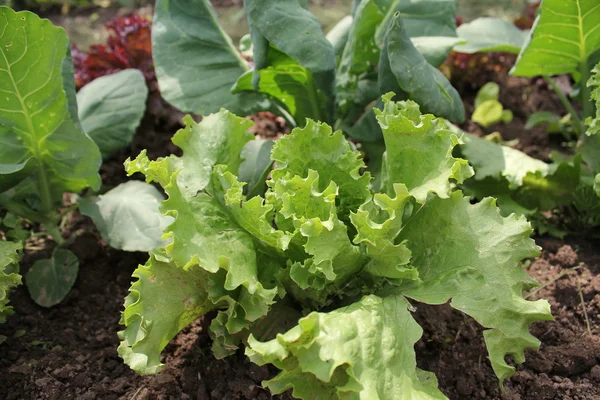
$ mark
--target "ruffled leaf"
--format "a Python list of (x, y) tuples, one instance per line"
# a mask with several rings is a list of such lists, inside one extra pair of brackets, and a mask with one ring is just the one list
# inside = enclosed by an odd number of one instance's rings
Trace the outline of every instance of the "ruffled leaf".
[(23, 246), (19, 243), (4, 241), (0, 241), (0, 323), (6, 322), (6, 318), (14, 313), (11, 306), (8, 305), (9, 301), (8, 296), (10, 291), (15, 287), (21, 284), (22, 279), (18, 272), (19, 252)]
[(391, 93), (383, 96), (384, 104), (383, 110), (375, 109), (378, 121), (382, 129), (386, 146), (386, 154), (384, 160), (383, 184), (382, 190), (393, 196), (393, 183), (400, 183), (405, 184), (409, 192), (420, 203), (424, 203), (429, 193), (433, 193), (442, 198), (447, 198), (451, 192), (450, 179), (460, 182), (474, 174), (466, 160), (452, 157), (453, 148), (460, 143), (458, 136), (445, 127), (445, 121), (436, 118), (430, 114), (422, 115), (417, 104), (411, 101), (393, 102)]
[(501, 217), (492, 198), (487, 198), (474, 206), (459, 192), (454, 192), (449, 199), (432, 198), (412, 216), (400, 233), (398, 240), (405, 240), (412, 253), (412, 264), (418, 269), (421, 282), (408, 284), (401, 290), (402, 294), (428, 304), (442, 304), (450, 300), (453, 307), (471, 316), (487, 329), (484, 334), (493, 369), (501, 382), (514, 373), (514, 369), (505, 362), (505, 355), (512, 355), (517, 363), (524, 362), (524, 349), (539, 347), (540, 342), (528, 332), (528, 328), (533, 322), (552, 319), (549, 304), (544, 300), (528, 301), (523, 298), (522, 291), (535, 283), (521, 267), (521, 260), (539, 256), (539, 248), (530, 237), (532, 230), (525, 218), (512, 215), (506, 218)]
[(405, 185), (395, 183), (394, 188), (396, 195), (393, 199), (386, 194), (375, 194), (372, 202), (363, 205), (356, 213), (351, 215), (351, 220), (358, 233), (353, 243), (362, 244), (369, 259), (364, 270), (372, 275), (398, 279), (418, 279), (418, 271), (408, 264), (411, 256), (410, 250), (406, 246), (404, 242), (395, 245), (395, 240), (401, 230), (404, 212), (411, 198)]
[(370, 197), (369, 185), (370, 173), (361, 174), (360, 170), (366, 167), (359, 152), (351, 150), (350, 145), (343, 135), (341, 131), (332, 132), (331, 126), (309, 120), (304, 128), (295, 128), (291, 135), (286, 135), (274, 145), (271, 158), (276, 162), (276, 167), (272, 173), (272, 180), (276, 181), (288, 174), (307, 177), (309, 168), (319, 172), (319, 190), (324, 190), (333, 180), (339, 189), (339, 199), (338, 214), (342, 220), (346, 220), (351, 210), (355, 210)]
[(121, 342), (118, 349), (119, 356), (136, 372), (143, 375), (156, 373), (165, 367), (160, 360), (160, 353), (172, 338), (184, 327), (216, 306), (210, 302), (205, 288), (209, 280), (207, 272), (195, 267), (185, 270), (166, 260), (159, 261), (154, 256), (143, 266), (139, 266), (133, 274), (137, 281), (130, 287), (130, 293), (125, 300), (125, 309), (122, 314), (120, 323), (127, 327), (119, 335)]
[(408, 302), (402, 296), (383, 298), (371, 295), (349, 306), (326, 313), (314, 312), (301, 319), (296, 327), (268, 342), (259, 342), (251, 335), (246, 353), (252, 361), (260, 365), (271, 363), (283, 371), (274, 378), (262, 383), (277, 394), (291, 388), (293, 396), (303, 399), (431, 399), (443, 399), (447, 398), (437, 389), (437, 381), (434, 374), (417, 369), (414, 346), (422, 334), (422, 330), (410, 315)]

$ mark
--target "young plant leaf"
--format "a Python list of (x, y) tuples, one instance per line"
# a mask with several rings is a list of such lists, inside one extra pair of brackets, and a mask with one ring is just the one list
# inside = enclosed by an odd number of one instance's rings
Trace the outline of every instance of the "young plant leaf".
[(56, 247), (50, 259), (44, 259), (36, 261), (27, 273), (26, 278), (27, 288), (33, 300), (39, 305), (45, 307), (51, 307), (61, 302), (70, 291), (77, 277), (79, 266), (79, 262), (75, 254), (68, 250)]
[(145, 112), (148, 89), (143, 75), (138, 69), (128, 69), (98, 78), (83, 87), (77, 94), (77, 103), (79, 110), (79, 118), (84, 131), (98, 146), (104, 158), (130, 144), (133, 136)]
[[(17, 13), (8, 7), (0, 7), (0, 91), (4, 93), (0, 97), (0, 141), (3, 145), (0, 149), (0, 187), (7, 190), (6, 180), (16, 181), (10, 175), (19, 174), (19, 178), (30, 177), (38, 188), (28, 194), (38, 200), (41, 213), (49, 213), (55, 209), (55, 203), (61, 200), (63, 192), (78, 192), (87, 187), (98, 188), (100, 184), (98, 169), (101, 162), (99, 150), (92, 140), (81, 131), (77, 117), (72, 112), (75, 106), (68, 102), (74, 98), (74, 94), (65, 92), (73, 89), (62, 73), (68, 66), (70, 50), (67, 34), (63, 29), (53, 26), (50, 21), (41, 19), (33, 13), (24, 11)], [(68, 79), (73, 80), (72, 74)]]
[(398, 13), (394, 18), (387, 33), (384, 48), (384, 54), (381, 58), (379, 66), (379, 81), (381, 90), (394, 90), (398, 87), (407, 94), (409, 98), (420, 104), (425, 111), (444, 117), (452, 121), (460, 122), (464, 120), (465, 114), (464, 107), (459, 94), (441, 72), (427, 62), (414, 46), (404, 27), (404, 21)]
[(158, 247), (163, 247), (165, 243), (161, 239), (163, 230), (173, 221), (172, 217), (160, 215), (159, 206), (164, 199), (161, 193), (152, 185), (138, 181), (128, 181), (111, 190), (105, 194), (81, 200), (79, 204), (80, 211), (91, 218), (104, 239), (111, 247), (127, 251), (139, 251), (146, 252)]
[(488, 82), (479, 89), (476, 96), (474, 103), (474, 107), (477, 108), (486, 101), (493, 100), (498, 100), (499, 98), (500, 88), (498, 84), (494, 82)]
[(422, 330), (409, 313), (410, 304), (401, 296), (382, 298), (370, 295), (349, 306), (325, 313), (314, 312), (299, 320), (298, 325), (287, 332), (268, 342), (259, 342), (253, 337), (249, 337), (246, 353), (252, 361), (260, 365), (271, 363), (283, 371), (276, 377), (263, 383), (276, 395), (292, 388), (292, 396), (302, 399), (337, 399), (341, 398), (382, 399), (447, 399), (437, 388), (437, 380), (435, 374), (417, 369), (414, 346), (422, 334)]
[(0, 323), (6, 322), (6, 318), (14, 313), (11, 306), (9, 306), (9, 292), (15, 287), (21, 284), (21, 277), (18, 272), (19, 252), (22, 248), (21, 243), (6, 241), (0, 241)]
[(272, 152), (272, 159), (277, 164), (272, 173), (272, 178), (275, 182), (289, 174), (304, 177), (308, 176), (309, 168), (319, 172), (319, 191), (324, 190), (332, 181), (339, 187), (339, 205), (340, 219), (347, 220), (350, 210), (356, 209), (369, 198), (370, 173), (361, 174), (360, 170), (366, 166), (358, 153), (350, 151), (350, 146), (341, 131), (332, 132), (331, 126), (309, 120), (304, 128), (294, 130), (294, 135), (286, 135), (276, 142)]
[(457, 34), (459, 38), (464, 39), (465, 43), (457, 45), (454, 49), (456, 52), (471, 54), (479, 52), (503, 52), (507, 53), (518, 54), (525, 43), (529, 32), (519, 29), (512, 23), (499, 18), (483, 17), (485, 18), (479, 18), (471, 22), (463, 24), (457, 28)]

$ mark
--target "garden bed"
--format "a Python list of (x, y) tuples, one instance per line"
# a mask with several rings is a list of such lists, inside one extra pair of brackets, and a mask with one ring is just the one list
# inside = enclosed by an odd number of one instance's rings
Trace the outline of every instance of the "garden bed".
[[(10, 293), (10, 302), (15, 312), (0, 328), (0, 399), (251, 399), (292, 398), (291, 390), (275, 397), (260, 383), (278, 374), (274, 366), (259, 366), (250, 362), (242, 350), (223, 360), (216, 360), (211, 349), (212, 341), (207, 331), (216, 311), (210, 312), (183, 329), (161, 353), (166, 368), (156, 375), (141, 376), (132, 371), (117, 354), (120, 313), (132, 282), (132, 272), (147, 260), (147, 253), (120, 251), (110, 247), (102, 238), (91, 219), (74, 210), (67, 218), (61, 233), (67, 240), (65, 247), (79, 258), (79, 274), (73, 288), (61, 303), (51, 308), (38, 307), (23, 284)], [(480, 325), (474, 319), (446, 305), (434, 306), (412, 301), (414, 318), (423, 329), (423, 335), (415, 346), (418, 367), (436, 374), (441, 392), (451, 399), (549, 400), (554, 399), (591, 400), (600, 398), (600, 230), (573, 231), (567, 206), (559, 206), (554, 212), (543, 212), (558, 228), (572, 228), (565, 240), (545, 235), (533, 236), (542, 251), (539, 257), (525, 262), (524, 269), (541, 285), (525, 293), (526, 300), (546, 299), (550, 304), (554, 321), (534, 322), (529, 331), (542, 342), (539, 351), (527, 350), (525, 362), (516, 366), (516, 374), (505, 381), (503, 393), (489, 360)], [(550, 163), (553, 150), (565, 154), (572, 150), (560, 134), (549, 135), (544, 126), (525, 129), (527, 118), (537, 111), (549, 111), (561, 116), (565, 113), (564, 106), (545, 80), (511, 77), (507, 71), (517, 57), (513, 55), (496, 64), (486, 58), (477, 75), (454, 82), (465, 106), (467, 120), (459, 127), (479, 137), (498, 131), (501, 138), (533, 158)], [(147, 111), (131, 144), (104, 161), (100, 170), (103, 188), (112, 188), (131, 179), (144, 179), (140, 174), (127, 178), (123, 163), (146, 149), (150, 159), (181, 153), (181, 149), (170, 142), (178, 127), (181, 113), (160, 100), (153, 71), (147, 78), (153, 93)], [(512, 120), (484, 128), (468, 118), (473, 114), (477, 89), (490, 80), (500, 85), (499, 103), (512, 112)], [(256, 121), (251, 133), (266, 139), (277, 139), (290, 131), (283, 120), (267, 111), (247, 117)], [(27, 240), (19, 272), (24, 276), (36, 261), (50, 256), (57, 244), (37, 235)], [(219, 16), (231, 22), (245, 20), (237, 8), (242, 0), (214, 1), (215, 6), (234, 7)], [(350, 3), (336, 0), (312, 1), (317, 6)], [(557, 77), (558, 85), (571, 89), (569, 78), (565, 75)], [(98, 18), (105, 23), (117, 10), (102, 11)], [(86, 19), (91, 10), (81, 9), (80, 18)], [(73, 199), (65, 194), (64, 205), (68, 206)], [(32, 231), (38, 233), (43, 227), (33, 224)], [(55, 17), (54, 21), (63, 25), (63, 17)], [(488, 53), (493, 57), (505, 57), (497, 53)], [(92, 31), (99, 27), (89, 24)]]
[[(89, 218), (74, 214), (64, 232), (65, 236), (79, 235), (70, 248), (81, 260), (80, 273), (73, 290), (62, 303), (50, 309), (39, 307), (31, 299), (23, 285), (10, 296), (16, 312), (0, 329), (0, 334), (9, 337), (0, 347), (0, 392), (4, 399), (267, 399), (272, 398), (268, 390), (261, 387), (261, 381), (274, 375), (276, 370), (251, 364), (241, 351), (225, 360), (215, 360), (210, 349), (211, 341), (207, 333), (211, 315), (199, 319), (175, 338), (163, 353), (167, 369), (155, 376), (139, 376), (128, 368), (117, 355), (119, 316), (135, 267), (146, 260), (146, 254), (113, 250), (103, 242)], [(518, 366), (516, 375), (507, 381), (505, 399), (566, 399), (592, 400), (600, 398), (600, 242), (573, 235), (564, 240), (547, 237), (536, 237), (536, 241), (543, 249), (543, 254), (526, 268), (530, 275), (542, 284), (557, 280), (532, 294), (530, 299), (545, 298), (550, 302), (555, 321), (534, 323), (532, 333), (542, 341), (540, 352), (527, 351), (527, 362)], [(416, 305), (416, 320), (424, 329), (424, 335), (416, 346), (419, 367), (434, 372), (438, 378), (441, 390), (451, 399), (501, 399), (498, 381), (488, 361), (480, 326), (470, 318), (446, 306)], [(559, 108), (559, 104), (541, 84), (533, 92), (525, 91), (525, 82), (500, 80), (503, 86), (502, 103), (516, 113), (512, 124), (494, 126), (507, 139), (518, 139), (524, 151), (543, 159), (550, 149), (559, 147), (560, 139), (524, 130), (524, 118), (534, 107)], [(105, 162), (102, 169), (103, 182), (112, 186), (127, 179), (121, 163), (145, 147), (152, 158), (169, 154), (177, 149), (168, 141), (172, 133), (146, 119), (140, 128), (145, 134), (137, 136), (130, 148), (121, 152)], [(27, 253), (22, 264), (23, 275), (35, 260), (48, 255), (51, 249)], [(257, 121), (260, 136), (273, 136), (277, 127), (268, 118)], [(469, 116), (472, 99), (467, 93), (465, 101)], [(592, 335), (590, 336), (583, 311), (585, 305)], [(464, 126), (479, 134), (474, 124), (467, 122)], [(288, 393), (273, 398), (292, 398)]]

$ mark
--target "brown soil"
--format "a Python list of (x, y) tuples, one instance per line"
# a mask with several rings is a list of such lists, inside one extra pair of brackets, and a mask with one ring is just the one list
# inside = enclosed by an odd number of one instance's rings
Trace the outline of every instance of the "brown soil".
[[(23, 286), (12, 293), (11, 298), (16, 314), (0, 327), (0, 334), (9, 337), (0, 346), (0, 399), (269, 399), (273, 397), (259, 383), (277, 372), (273, 369), (256, 366), (248, 362), (241, 352), (225, 360), (216, 361), (210, 352), (210, 339), (206, 331), (210, 317), (202, 318), (183, 331), (169, 344), (164, 353), (165, 370), (156, 376), (139, 377), (122, 363), (116, 352), (119, 315), (135, 267), (146, 260), (145, 254), (120, 252), (106, 246), (87, 218), (74, 214), (65, 230), (65, 235), (79, 234), (70, 247), (80, 258), (80, 273), (73, 290), (61, 304), (48, 310), (34, 304)], [(527, 362), (518, 366), (516, 375), (507, 381), (503, 395), (487, 358), (480, 327), (471, 319), (445, 306), (417, 305), (416, 319), (425, 328), (423, 337), (416, 347), (419, 367), (436, 373), (442, 391), (452, 399), (591, 400), (600, 398), (600, 243), (577, 237), (560, 240), (539, 236), (538, 243), (544, 249), (542, 255), (527, 267), (529, 274), (546, 286), (531, 294), (531, 299), (544, 298), (550, 302), (555, 321), (535, 323), (531, 330), (542, 342), (540, 351), (527, 351)], [(531, 101), (536, 110), (556, 107), (547, 90), (542, 87), (533, 94), (522, 84), (503, 87), (502, 103), (515, 112), (515, 123), (497, 127), (507, 139), (519, 138), (521, 146), (531, 155), (544, 158), (556, 144), (541, 134), (538, 142), (529, 139), (531, 133), (522, 128)], [(169, 142), (172, 131), (166, 134), (147, 120), (142, 125), (143, 137), (137, 137), (131, 147), (117, 154), (103, 165), (102, 174), (105, 183), (111, 187), (126, 179), (122, 166), (123, 160), (147, 147), (152, 158), (177, 151)], [(267, 127), (280, 124), (269, 115), (259, 122), (258, 134), (265, 137), (278, 135)], [(27, 253), (22, 264), (23, 274), (35, 260), (47, 255), (48, 250)], [(290, 399), (289, 393), (274, 398)]]

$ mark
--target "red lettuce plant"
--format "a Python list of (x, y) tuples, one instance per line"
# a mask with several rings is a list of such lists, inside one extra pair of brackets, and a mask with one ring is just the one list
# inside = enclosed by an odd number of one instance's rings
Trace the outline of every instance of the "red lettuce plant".
[(106, 24), (105, 28), (111, 32), (106, 45), (98, 44), (92, 45), (87, 52), (82, 52), (73, 44), (72, 53), (75, 70), (75, 75), (77, 90), (96, 78), (130, 68), (140, 69), (147, 81), (151, 91), (157, 91), (152, 55), (151, 36), (151, 22), (140, 15), (134, 14), (130, 16), (115, 18)]

